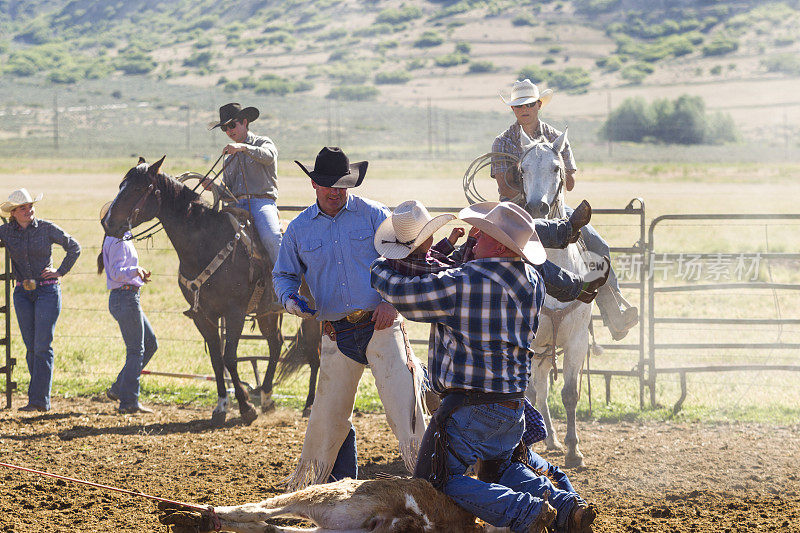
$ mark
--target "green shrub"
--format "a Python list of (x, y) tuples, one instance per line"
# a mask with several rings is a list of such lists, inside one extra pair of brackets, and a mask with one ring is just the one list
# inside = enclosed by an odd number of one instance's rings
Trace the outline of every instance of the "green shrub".
[(787, 36), (782, 36), (784, 37), (779, 37), (775, 39), (775, 46), (782, 47), (789, 46), (795, 43), (796, 41), (797, 40), (793, 37)]
[(640, 84), (646, 77), (649, 74), (640, 68), (638, 64), (633, 64), (625, 67), (621, 70), (620, 75), (622, 78), (632, 84)]
[(390, 41), (383, 41), (375, 45), (375, 51), (380, 54), (384, 54), (387, 50), (391, 49), (398, 48), (399, 44), (395, 39)]
[(542, 68), (537, 65), (530, 65), (522, 68), (518, 73), (518, 79), (529, 79), (536, 84), (546, 81), (550, 75), (550, 71)]
[(316, 38), (317, 41), (333, 41), (341, 39), (348, 35), (348, 31), (343, 28), (337, 28), (317, 35)]
[(653, 134), (655, 127), (655, 114), (642, 97), (627, 98), (619, 107), (613, 110), (601, 129), (601, 135), (606, 139), (616, 141), (642, 142), (645, 138)]
[(47, 80), (53, 83), (60, 84), (73, 84), (82, 78), (83, 73), (74, 68), (65, 67), (51, 71), (47, 76)]
[(722, 72), (722, 66), (720, 65), (716, 65), (710, 69), (709, 72), (712, 75), (720, 75)]
[(443, 37), (434, 31), (424, 31), (420, 36), (413, 44), (415, 47), (422, 48), (433, 47), (441, 45), (444, 41)]
[(193, 43), (193, 48), (197, 49), (201, 49), (211, 47), (213, 44), (213, 40), (209, 37), (203, 37)]
[(532, 14), (527, 14), (522, 14), (515, 17), (511, 21), (514, 26), (536, 26), (536, 21)]
[(121, 71), (128, 75), (147, 74), (156, 68), (157, 64), (147, 52), (131, 49), (129, 50), (117, 56), (113, 61), (113, 65), (116, 69)]
[(496, 69), (494, 63), (488, 60), (481, 60), (477, 61), (473, 61), (469, 63), (468, 70), (469, 73), (481, 73), (492, 72)]
[(601, 58), (595, 61), (597, 66), (607, 72), (612, 72), (620, 70), (623, 66), (624, 61), (622, 57), (618, 55), (612, 55), (605, 58)]
[(350, 49), (346, 48), (341, 48), (331, 52), (328, 58), (328, 62), (333, 62), (340, 61), (345, 59), (351, 55)]
[(556, 61), (554, 58), (550, 57), (546, 57), (542, 62), (543, 66), (544, 65), (554, 64)]
[(551, 46), (548, 50), (549, 55), (550, 54), (558, 54), (564, 50), (563, 46), (559, 45), (554, 45), (556, 46)]
[(434, 58), (434, 63), (438, 66), (447, 68), (463, 64), (469, 62), (469, 58), (465, 55), (460, 53), (455, 52), (453, 53), (447, 54), (440, 56)]
[(589, 72), (585, 69), (581, 67), (568, 67), (560, 71), (555, 71), (551, 73), (547, 81), (549, 86), (558, 89), (564, 90), (571, 93), (581, 93), (586, 92), (591, 83), (591, 77)]
[(471, 44), (470, 44), (466, 42), (458, 42), (455, 46), (455, 52), (467, 55), (470, 54), (472, 48)]
[(590, 15), (597, 15), (617, 9), (621, 4), (621, 0), (576, 0), (574, 2), (576, 11)]
[(792, 75), (800, 75), (800, 56), (790, 53), (775, 55), (761, 61), (761, 65), (766, 68), (768, 72), (777, 72)]
[(380, 24), (375, 24), (354, 30), (352, 33), (353, 36), (360, 37), (368, 37), (376, 35), (384, 34), (388, 34), (393, 32), (394, 26), (390, 24), (384, 23), (378, 23)]
[(406, 6), (404, 5), (399, 8), (388, 8), (380, 11), (376, 17), (376, 22), (381, 23), (385, 23), (394, 25), (416, 19), (422, 17), (423, 13), (417, 6)]
[(739, 46), (738, 40), (724, 35), (717, 35), (712, 41), (704, 46), (702, 50), (704, 56), (713, 56), (724, 55), (738, 50)]
[(701, 97), (683, 95), (672, 101), (665, 99), (657, 100), (648, 106), (642, 98), (629, 98), (613, 111), (601, 128), (601, 134), (607, 139), (622, 141), (642, 142), (648, 139), (654, 139), (661, 142), (679, 144), (718, 144), (737, 140), (739, 136), (730, 114), (717, 113), (707, 116), (704, 102)]
[(427, 65), (427, 60), (424, 58), (415, 58), (406, 63), (406, 70), (415, 70), (423, 68)]
[(209, 51), (201, 51), (193, 53), (187, 58), (182, 61), (183, 66), (199, 68), (207, 68), (209, 67), (214, 56), (213, 52)]
[(400, 84), (407, 83), (411, 78), (410, 74), (404, 70), (395, 70), (397, 71), (380, 72), (375, 75), (374, 82), (377, 84)]
[(376, 98), (379, 93), (378, 89), (373, 86), (359, 85), (342, 85), (344, 86), (333, 87), (327, 95), (326, 98), (338, 100), (358, 101), (373, 100)]

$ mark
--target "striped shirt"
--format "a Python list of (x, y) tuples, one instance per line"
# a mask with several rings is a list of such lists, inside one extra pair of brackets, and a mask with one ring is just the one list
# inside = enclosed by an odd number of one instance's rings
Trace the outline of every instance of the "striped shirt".
[(393, 271), (384, 258), (372, 263), (371, 283), (380, 295), (408, 319), (433, 324), (429, 346), (429, 369), (432, 387), (437, 393), (453, 387), (500, 393), (524, 392), (529, 381), (533, 343), (545, 294), (544, 284), (538, 272), (517, 258), (483, 258), (468, 262), (461, 267), (416, 277), (400, 275)]

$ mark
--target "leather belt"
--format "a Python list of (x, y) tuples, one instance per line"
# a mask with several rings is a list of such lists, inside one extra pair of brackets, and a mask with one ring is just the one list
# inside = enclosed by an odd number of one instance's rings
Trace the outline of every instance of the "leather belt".
[(373, 312), (360, 309), (351, 313), (342, 319), (335, 321), (324, 321), (323, 326), (323, 331), (332, 341), (336, 341), (337, 332), (340, 333), (357, 329), (366, 326), (371, 320)]
[(27, 291), (31, 291), (35, 290), (38, 286), (58, 284), (60, 279), (56, 278), (52, 278), (50, 279), (44, 279), (40, 280), (30, 279), (16, 282), (16, 287), (23, 287), (23, 289)]
[(451, 393), (456, 393), (465, 395), (467, 399), (465, 405), (488, 404), (498, 404), (504, 407), (515, 410), (519, 408), (525, 392), (503, 393), (487, 392), (470, 389), (452, 388), (444, 391), (441, 395), (443, 397)]
[(140, 290), (140, 286), (128, 284), (121, 285), (123, 286), (118, 287), (118, 289), (128, 291), (138, 292)]
[(267, 194), (258, 195), (256, 194), (244, 194), (246, 195), (236, 196), (237, 200), (258, 199), (275, 199), (273, 195)]

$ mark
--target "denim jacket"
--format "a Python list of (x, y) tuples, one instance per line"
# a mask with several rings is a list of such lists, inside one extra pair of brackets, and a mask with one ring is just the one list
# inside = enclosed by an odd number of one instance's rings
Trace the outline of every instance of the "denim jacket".
[(66, 255), (61, 264), (57, 270), (62, 276), (69, 272), (80, 254), (81, 248), (77, 241), (58, 226), (48, 221), (34, 218), (30, 224), (24, 229), (13, 219), (9, 222), (0, 226), (0, 240), (7, 248), (11, 258), (15, 278), (19, 281), (30, 279), (40, 280), (43, 269), (52, 265), (51, 248), (53, 244), (58, 244), (64, 248)]

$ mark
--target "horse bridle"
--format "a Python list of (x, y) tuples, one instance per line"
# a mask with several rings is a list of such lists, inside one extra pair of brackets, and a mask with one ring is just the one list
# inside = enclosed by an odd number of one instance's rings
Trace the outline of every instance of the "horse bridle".
[(151, 194), (157, 199), (158, 205), (156, 212), (156, 216), (160, 212), (161, 202), (161, 190), (157, 188), (156, 176), (153, 176), (148, 173), (148, 177), (150, 182), (146, 190), (134, 206), (126, 220), (131, 229), (136, 226), (138, 216)]
[[(558, 154), (562, 163), (559, 167), (558, 176), (559, 180), (548, 215), (548, 219), (553, 218), (554, 215), (559, 202), (559, 196), (564, 186), (565, 180), (565, 171), (562, 158), (560, 154)], [(534, 143), (526, 149), (518, 159), (518, 167), (520, 170), (520, 174), (522, 174), (522, 162), (529, 152), (533, 150), (539, 143)], [(524, 179), (523, 182), (523, 189), (522, 191), (523, 197), (525, 193), (524, 188)]]

